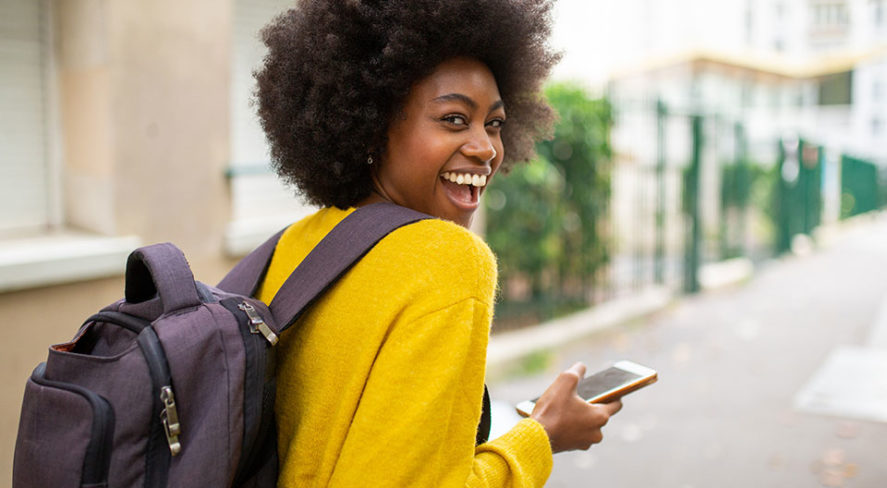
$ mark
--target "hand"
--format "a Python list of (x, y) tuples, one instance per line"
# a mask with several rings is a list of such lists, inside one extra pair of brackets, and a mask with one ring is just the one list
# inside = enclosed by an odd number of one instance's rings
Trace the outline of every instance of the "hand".
[(609, 418), (621, 409), (622, 404), (619, 400), (604, 404), (590, 404), (577, 395), (577, 385), (584, 376), (586, 369), (582, 363), (576, 363), (558, 376), (537, 401), (531, 416), (543, 426), (549, 437), (553, 453), (578, 449), (587, 450), (591, 445), (601, 442), (603, 438), (602, 427), (607, 424)]

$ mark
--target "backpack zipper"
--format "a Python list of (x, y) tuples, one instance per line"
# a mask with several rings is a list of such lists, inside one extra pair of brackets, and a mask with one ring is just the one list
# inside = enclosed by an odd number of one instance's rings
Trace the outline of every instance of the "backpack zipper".
[(261, 333), (272, 346), (278, 342), (278, 337), (265, 322), (252, 305), (245, 301), (237, 305), (239, 309), (245, 312), (249, 319), (249, 325), (251, 333), (256, 334)]
[[(244, 481), (254, 475), (256, 470), (265, 463), (267, 454), (264, 446), (270, 442), (272, 450), (276, 448), (273, 426), (274, 381), (268, 379), (274, 376), (274, 351), (271, 344), (261, 335), (260, 326), (268, 327), (259, 313), (250, 303), (235, 298), (223, 300), (220, 302), (236, 319), (239, 324), (245, 350), (244, 421), (244, 433), (241, 454), (236, 473), (234, 486), (240, 486)], [(262, 406), (258, 409), (245, 407), (250, 404)]]
[(163, 409), (160, 415), (169, 447), (172, 456), (178, 455), (181, 451), (182, 447), (178, 437), (181, 433), (181, 426), (178, 419), (177, 411), (174, 394), (171, 386), (166, 385), (161, 387), (160, 395), (160, 399), (163, 405)]

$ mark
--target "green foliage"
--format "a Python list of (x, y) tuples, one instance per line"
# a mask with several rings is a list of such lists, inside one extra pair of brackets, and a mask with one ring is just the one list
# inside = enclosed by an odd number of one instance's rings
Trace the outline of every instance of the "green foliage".
[[(514, 168), (507, 177), (495, 179), (486, 193), (487, 221), (487, 240), (499, 258), (503, 301), (531, 301), (539, 304), (584, 301), (593, 285), (595, 272), (609, 260), (609, 251), (601, 229), (610, 197), (610, 167), (611, 149), (608, 138), (613, 116), (610, 105), (606, 100), (591, 99), (581, 88), (567, 84), (555, 84), (548, 87), (545, 94), (560, 116), (553, 140), (537, 144), (537, 158), (528, 164)], [(518, 293), (518, 286), (527, 287), (528, 293)]]
[(540, 350), (529, 354), (521, 358), (516, 371), (518, 376), (527, 376), (539, 374), (546, 371), (552, 363), (554, 358), (552, 352), (549, 350)]
[(722, 208), (733, 207), (743, 208), (747, 206), (749, 199), (754, 176), (752, 172), (757, 169), (744, 162), (738, 163), (728, 163), (722, 164), (721, 183), (721, 188)]
[(745, 244), (749, 241), (747, 233), (752, 231), (747, 220), (756, 219), (760, 231), (766, 232), (769, 239), (776, 222), (776, 196), (778, 177), (776, 165), (766, 166), (758, 163), (742, 161), (738, 163), (726, 163), (722, 165), (721, 194), (721, 258), (725, 259), (746, 255), (752, 250), (745, 248)]
[[(542, 272), (557, 263), (562, 254), (558, 235), (558, 203), (564, 188), (563, 178), (557, 168), (544, 159), (538, 158), (529, 163), (515, 168), (504, 178), (497, 178), (487, 191), (485, 198), (487, 213), (487, 240), (499, 259), (501, 276), (505, 279), (520, 274), (541, 278)], [(533, 287), (540, 286), (538, 280)]]

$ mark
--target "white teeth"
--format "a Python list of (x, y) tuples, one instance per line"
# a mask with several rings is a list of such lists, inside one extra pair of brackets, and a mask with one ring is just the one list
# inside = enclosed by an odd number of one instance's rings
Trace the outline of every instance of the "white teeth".
[(441, 175), (446, 180), (460, 185), (464, 184), (478, 187), (482, 187), (486, 186), (487, 180), (487, 175), (474, 175), (466, 173), (462, 174), (459, 174), (451, 172), (446, 172)]

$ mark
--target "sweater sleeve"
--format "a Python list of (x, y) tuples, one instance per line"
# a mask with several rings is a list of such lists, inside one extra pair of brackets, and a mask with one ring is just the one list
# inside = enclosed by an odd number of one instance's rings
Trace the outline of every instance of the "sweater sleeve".
[(335, 468), (329, 486), (336, 487), (363, 486), (369, 479), (376, 487), (432, 486), (441, 487), (535, 487), (543, 485), (551, 469), (552, 457), (547, 436), (539, 423), (527, 419), (503, 436), (474, 449), (475, 433), (480, 416), (486, 348), (491, 306), (475, 298), (467, 298), (404, 323), (395, 321), (376, 358)]
[(503, 436), (477, 447), (473, 469), (466, 486), (475, 487), (496, 487), (500, 486), (519, 487), (543, 486), (551, 471), (553, 462), (551, 449), (548, 436), (541, 424), (532, 419), (524, 419)]

